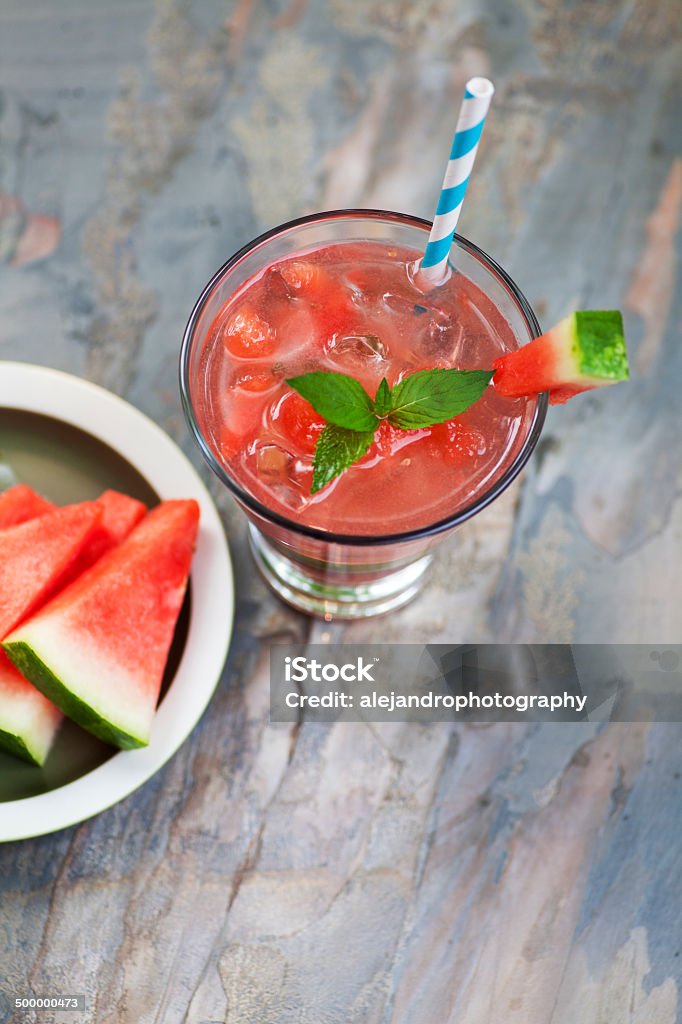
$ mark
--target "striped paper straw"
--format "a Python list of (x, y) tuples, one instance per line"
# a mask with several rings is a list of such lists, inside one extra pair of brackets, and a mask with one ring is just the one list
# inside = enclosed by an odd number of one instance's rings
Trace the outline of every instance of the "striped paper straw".
[(430, 284), (438, 284), (445, 278), (449, 253), (489, 107), (494, 91), (493, 83), (486, 78), (474, 77), (467, 82), (450, 155), (433, 224), (421, 266), (421, 272)]

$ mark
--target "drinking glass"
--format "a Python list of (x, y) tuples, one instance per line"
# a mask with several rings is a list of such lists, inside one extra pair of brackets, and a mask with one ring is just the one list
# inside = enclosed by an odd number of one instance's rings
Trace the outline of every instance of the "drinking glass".
[[(445, 519), (398, 533), (362, 535), (344, 533), (341, 522), (337, 533), (311, 527), (271, 509), (254, 497), (234, 478), (206, 428), (206, 350), (214, 341), (210, 330), (221, 308), (247, 280), (277, 261), (304, 250), (345, 242), (371, 241), (391, 248), (404, 247), (423, 252), (431, 225), (427, 221), (399, 213), (370, 210), (343, 210), (316, 214), (286, 223), (256, 238), (232, 256), (207, 283), (192, 312), (184, 334), (180, 360), (180, 386), (187, 421), (209, 466), (234, 496), (248, 518), (249, 541), (256, 565), (274, 592), (296, 609), (331, 620), (361, 618), (391, 611), (405, 604), (420, 590), (437, 544), (459, 525), (483, 510), (510, 485), (528, 460), (539, 438), (547, 407), (547, 394), (528, 399), (514, 446), (504, 456), (483, 492), (463, 504), (460, 500)], [(507, 322), (519, 347), (541, 334), (539, 325), (531, 306), (506, 272), (476, 245), (455, 234), (449, 264), (484, 292)]]

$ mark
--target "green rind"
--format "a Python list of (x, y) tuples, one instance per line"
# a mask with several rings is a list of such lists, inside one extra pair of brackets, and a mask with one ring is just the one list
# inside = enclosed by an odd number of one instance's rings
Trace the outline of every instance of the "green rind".
[(34, 755), (28, 747), (23, 739), (15, 734), (9, 733), (4, 730), (0, 729), (0, 749), (13, 756), (14, 756), (35, 766), (41, 767), (44, 762)]
[(614, 381), (629, 379), (629, 372), (622, 316), (619, 310), (602, 310), (600, 311), (578, 311), (568, 318), (571, 330), (572, 354), (576, 361), (577, 368), (581, 376)]
[(136, 749), (148, 745), (148, 740), (142, 740), (106, 721), (69, 689), (67, 685), (54, 674), (30, 645), (23, 641), (3, 642), (2, 647), (15, 665), (31, 683), (69, 717), (85, 729), (105, 742), (124, 750)]

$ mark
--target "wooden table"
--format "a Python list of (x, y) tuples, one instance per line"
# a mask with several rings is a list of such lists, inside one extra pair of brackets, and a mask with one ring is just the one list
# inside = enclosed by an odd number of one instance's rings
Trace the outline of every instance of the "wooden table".
[(267, 647), (277, 639), (452, 643), (492, 641), (673, 643), (680, 640), (682, 356), (675, 285), (682, 163), (673, 151), (679, 96), (679, 4), (674, 0), (566, 4), (558, 0), (456, 4), (438, 0), (275, 0), (271, 2), (3, 0), (0, 23), (0, 357), (42, 363), (77, 373), (119, 392), (156, 419), (202, 467), (178, 407), (176, 366), (180, 332), (200, 287), (233, 250), (267, 227), (312, 209), (360, 205), (431, 215), (465, 78), (492, 73), (498, 88), (460, 228), (509, 269), (548, 326), (574, 307), (620, 307), (625, 310), (635, 381), (552, 412), (532, 464), (515, 487), (441, 548), (430, 584), (416, 603), (387, 619), (328, 630), (289, 611), (270, 596), (251, 568), (242, 516), (202, 468), (222, 512), (237, 568), (238, 624), (229, 664), (204, 720), (169, 765), (132, 797), (92, 821), (51, 836), (0, 848), (0, 989), (87, 993), (88, 1012), (58, 1019), (139, 1024), (183, 1021), (240, 1024), (671, 1024), (682, 1020), (680, 725), (497, 725), (489, 728), (401, 725), (269, 725)]

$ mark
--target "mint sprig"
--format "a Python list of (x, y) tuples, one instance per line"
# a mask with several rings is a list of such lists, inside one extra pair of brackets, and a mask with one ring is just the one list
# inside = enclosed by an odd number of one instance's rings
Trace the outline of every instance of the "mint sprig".
[(359, 431), (374, 430), (378, 425), (378, 419), (374, 412), (374, 403), (359, 382), (351, 376), (335, 372), (317, 371), (290, 378), (286, 382), (304, 398), (308, 401), (315, 411), (329, 423), (346, 429)]
[(311, 493), (316, 493), (362, 457), (371, 445), (378, 427), (383, 420), (402, 430), (414, 430), (446, 422), (463, 412), (483, 395), (495, 371), (475, 371), (436, 368), (411, 373), (391, 389), (384, 377), (373, 400), (357, 380), (347, 375), (334, 372), (317, 371), (286, 379), (287, 383), (305, 399), (327, 423), (318, 439), (313, 462), (313, 477)]

